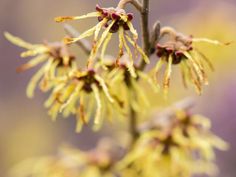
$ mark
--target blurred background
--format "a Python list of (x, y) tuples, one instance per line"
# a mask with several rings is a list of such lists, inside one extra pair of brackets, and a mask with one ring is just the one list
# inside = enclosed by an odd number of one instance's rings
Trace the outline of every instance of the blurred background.
[[(37, 92), (35, 99), (31, 100), (26, 98), (25, 92), (26, 84), (36, 69), (19, 74), (15, 72), (16, 67), (28, 60), (26, 59), (20, 59), (19, 54), (22, 50), (6, 41), (2, 35), (4, 31), (8, 31), (13, 34), (33, 43), (40, 43), (45, 40), (50, 41), (61, 40), (65, 33), (61, 24), (56, 24), (53, 20), (54, 17), (64, 15), (80, 15), (94, 10), (94, 7), (96, 3), (106, 6), (114, 6), (119, 0), (56, 0), (0, 0), (0, 52), (1, 56), (0, 73), (0, 170), (2, 177), (15, 164), (24, 159), (34, 156), (44, 155), (56, 152), (58, 148), (61, 144), (70, 144), (85, 149), (94, 146), (99, 135), (98, 133), (94, 133), (89, 130), (85, 130), (79, 135), (74, 132), (75, 126), (75, 122), (73, 118), (67, 120), (60, 118), (55, 122), (52, 122), (47, 115), (47, 112), (42, 105), (47, 96)], [(196, 96), (193, 90), (185, 91), (178, 79), (174, 85), (172, 82), (171, 93), (171, 100), (166, 105), (174, 101), (185, 97), (194, 96), (198, 102), (194, 112), (203, 114), (212, 119), (214, 132), (225, 139), (231, 146), (230, 150), (226, 152), (217, 152), (218, 157), (217, 160), (220, 170), (219, 176), (232, 177), (236, 175), (236, 154), (234, 150), (236, 146), (235, 133), (236, 135), (236, 72), (235, 68), (236, 64), (235, 57), (236, 46), (234, 42), (231, 46), (223, 47), (219, 47), (208, 45), (203, 45), (199, 46), (203, 52), (207, 54), (214, 64), (217, 71), (210, 74), (210, 86), (204, 88), (204, 94), (200, 97)], [(225, 42), (236, 41), (236, 23), (235, 19), (236, 5), (236, 0), (150, 0), (151, 6), (150, 26), (158, 19), (163, 25), (169, 25), (174, 27), (179, 31), (199, 37), (204, 37), (216, 39)], [(95, 21), (88, 21), (72, 22), (73, 26), (82, 31), (91, 26)], [(85, 55), (80, 50), (75, 50), (82, 61)], [(140, 30), (138, 20), (137, 20), (134, 25)], [(175, 78), (179, 78), (178, 71)], [(108, 52), (112, 54), (114, 49)], [(127, 8), (134, 10), (131, 6)]]

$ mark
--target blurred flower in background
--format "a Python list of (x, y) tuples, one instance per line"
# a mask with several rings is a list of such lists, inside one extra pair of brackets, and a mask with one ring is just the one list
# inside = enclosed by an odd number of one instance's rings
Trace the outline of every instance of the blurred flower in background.
[[(0, 39), (1, 64), (0, 73), (0, 170), (2, 175), (5, 176), (7, 170), (15, 164), (29, 157), (41, 155), (46, 155), (57, 151), (59, 145), (65, 142), (86, 149), (95, 145), (98, 136), (85, 129), (80, 135), (74, 133), (74, 120), (66, 121), (62, 119), (54, 123), (48, 120), (46, 110), (41, 106), (46, 97), (36, 93), (34, 100), (28, 100), (25, 95), (25, 86), (32, 74), (35, 70), (30, 71), (26, 74), (16, 74), (15, 69), (22, 64), (18, 56), (21, 50), (7, 42), (1, 34)], [(219, 176), (223, 176), (230, 177), (236, 175), (236, 170), (234, 166), (236, 160), (236, 156), (233, 150), (236, 145), (234, 134), (236, 133), (234, 126), (236, 123), (235, 116), (236, 94), (235, 89), (236, 85), (235, 70), (235, 54), (236, 46), (234, 43), (226, 47), (217, 47), (206, 44), (197, 47), (204, 53), (207, 51), (210, 59), (214, 62), (216, 72), (212, 74), (209, 79), (211, 84), (204, 88), (204, 92), (203, 97), (196, 97), (198, 101), (196, 110), (200, 113), (212, 118), (214, 132), (224, 138), (232, 145), (228, 152), (218, 154), (218, 162), (220, 170)], [(56, 2), (52, 0), (24, 0), (20, 1), (8, 0), (1, 0), (0, 13), (0, 30), (2, 34), (6, 30), (24, 39), (33, 43), (46, 39), (53, 41), (60, 39), (65, 35), (62, 27), (53, 21), (54, 17), (61, 15), (69, 15), (86, 14), (86, 12), (93, 11), (94, 6), (90, 4), (98, 3), (102, 5), (111, 6), (115, 4), (113, 0), (108, 1), (80, 0), (60, 0)], [(184, 0), (176, 2), (169, 0), (160, 0), (156, 1), (151, 1), (151, 24), (158, 18), (165, 25), (169, 25), (174, 26), (177, 30), (196, 37), (201, 36), (225, 42), (235, 41), (236, 37), (236, 23), (234, 17), (236, 8), (236, 4), (234, 0), (226, 0), (223, 2), (219, 0), (212, 1), (198, 0), (200, 1), (188, 0)], [(183, 86), (178, 79), (173, 79), (174, 83), (169, 92), (171, 98), (169, 102), (165, 102), (165, 106), (178, 99), (191, 94), (183, 89), (178, 89)], [(79, 23), (82, 32), (89, 27), (88, 23)], [(81, 59), (85, 56), (82, 51), (75, 49), (74, 53), (78, 55)], [(151, 100), (155, 105), (159, 104), (160, 100)], [(115, 54), (116, 48), (109, 50), (111, 54)], [(173, 78), (178, 78), (178, 70)], [(85, 65), (87, 61), (78, 61)], [(133, 25), (138, 26), (137, 20)], [(112, 43), (119, 43), (113, 39)]]

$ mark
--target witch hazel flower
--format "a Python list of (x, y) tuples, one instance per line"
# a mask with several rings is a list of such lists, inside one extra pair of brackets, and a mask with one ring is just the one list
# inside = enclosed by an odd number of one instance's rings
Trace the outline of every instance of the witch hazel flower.
[[(108, 69), (103, 71), (103, 76), (108, 82), (110, 86), (111, 86), (109, 90), (113, 97), (116, 98), (121, 106), (125, 113), (128, 114), (130, 110), (130, 107), (139, 113), (143, 113), (150, 105), (150, 101), (149, 103), (148, 97), (145, 93), (146, 91), (142, 84), (148, 85), (148, 89), (154, 93), (156, 93), (159, 91), (159, 87), (155, 84), (150, 76), (144, 72), (138, 69), (139, 68), (135, 65), (134, 64), (135, 70), (136, 78), (132, 77), (131, 73), (128, 70), (128, 65), (125, 61), (120, 63), (121, 64), (117, 67), (115, 62), (110, 61), (106, 61), (106, 68)], [(135, 100), (130, 98), (135, 97)]]
[(76, 115), (77, 123), (76, 131), (80, 132), (84, 125), (89, 124), (91, 117), (94, 117), (94, 129), (96, 130), (100, 128), (105, 117), (110, 121), (113, 116), (114, 111), (120, 110), (119, 105), (116, 101), (111, 95), (109, 91), (108, 85), (102, 77), (93, 69), (90, 69), (85, 71), (79, 71), (79, 70), (71, 72), (68, 76), (62, 77), (57, 80), (58, 83), (45, 103), (45, 105), (49, 110), (49, 115), (55, 120), (58, 114), (62, 113), (64, 117), (68, 117), (70, 115)]
[[(144, 52), (141, 47), (137, 45), (138, 33), (134, 28), (132, 23), (133, 17), (134, 17), (132, 13), (126, 13), (125, 9), (118, 8), (109, 7), (111, 8), (101, 8), (98, 4), (96, 7), (96, 12), (89, 13), (86, 15), (71, 17), (73, 16), (56, 17), (55, 20), (57, 22), (64, 22), (70, 20), (77, 20), (84, 19), (92, 17), (98, 17), (98, 23), (93, 27), (89, 29), (76, 38), (65, 38), (65, 43), (69, 44), (74, 43), (82, 39), (94, 35), (93, 41), (93, 45), (88, 62), (88, 66), (90, 66), (91, 62), (97, 57), (99, 49), (102, 49), (99, 58), (103, 61), (105, 52), (113, 34), (118, 33), (119, 39), (119, 52), (116, 61), (117, 64), (119, 64), (120, 59), (124, 54), (124, 52), (127, 52), (130, 63), (128, 69), (135, 78), (135, 74), (133, 64), (133, 60), (134, 56), (133, 55), (137, 56), (137, 51), (142, 57), (146, 63), (149, 63), (149, 59)], [(135, 50), (134, 55), (132, 52), (129, 45), (133, 46)], [(102, 29), (104, 31), (101, 33)]]
[(18, 46), (27, 50), (22, 52), (20, 56), (24, 58), (27, 57), (33, 57), (31, 60), (17, 68), (17, 71), (20, 72), (30, 69), (44, 63), (41, 68), (37, 71), (31, 79), (27, 87), (26, 93), (28, 97), (32, 98), (34, 95), (34, 91), (39, 82), (39, 86), (42, 91), (46, 91), (52, 87), (53, 81), (55, 78), (63, 76), (70, 72), (71, 70), (75, 70), (77, 67), (75, 57), (69, 53), (68, 46), (61, 42), (48, 43), (42, 44), (31, 44), (15, 36), (14, 36), (7, 32), (4, 32), (5, 36), (9, 41)]
[(187, 36), (176, 32), (173, 28), (167, 27), (162, 27), (161, 32), (160, 39), (156, 46), (156, 53), (159, 59), (152, 71), (154, 75), (155, 81), (159, 73), (161, 68), (166, 65), (165, 73), (163, 83), (164, 90), (167, 92), (170, 84), (170, 79), (172, 71), (172, 67), (175, 65), (179, 65), (181, 70), (182, 77), (184, 86), (187, 87), (187, 83), (189, 82), (194, 85), (198, 94), (201, 94), (203, 85), (208, 85), (208, 78), (206, 72), (205, 65), (207, 65), (211, 70), (215, 70), (213, 66), (209, 59), (200, 51), (193, 44), (200, 42), (204, 42), (215, 45), (227, 45), (230, 43), (222, 43), (218, 41), (205, 38), (195, 38), (191, 36)]

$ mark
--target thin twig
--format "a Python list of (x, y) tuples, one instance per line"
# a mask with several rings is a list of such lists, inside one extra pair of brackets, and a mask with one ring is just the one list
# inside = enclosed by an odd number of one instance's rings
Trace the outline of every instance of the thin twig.
[[(141, 15), (142, 33), (143, 43), (143, 47), (144, 51), (148, 57), (149, 55), (150, 57), (150, 46), (149, 29), (148, 25), (149, 15), (149, 0), (143, 0), (142, 8)], [(130, 132), (132, 136), (131, 147), (136, 141), (139, 135), (139, 132), (137, 122), (137, 113), (133, 110), (132, 106), (130, 109)], [(143, 61), (140, 66), (139, 69), (143, 70), (145, 67), (146, 64), (143, 59), (142, 61)]]
[[(84, 39), (82, 39), (76, 42), (76, 43), (88, 56), (91, 52), (91, 47), (90, 43), (86, 40)], [(69, 24), (65, 24), (64, 27), (65, 30), (68, 35), (73, 38), (80, 36), (80, 33), (71, 26)]]
[(137, 114), (131, 107), (130, 114), (130, 124), (129, 122), (130, 127), (128, 128), (130, 128), (130, 132), (132, 136), (131, 145), (133, 145), (138, 137), (139, 136), (139, 132), (137, 128)]
[[(143, 0), (143, 4), (141, 14), (142, 33), (143, 43), (143, 48), (145, 53), (149, 58), (150, 54), (150, 43), (149, 39), (150, 41), (149, 35), (150, 37), (149, 30), (149, 0)], [(142, 60), (141, 65), (140, 63), (139, 69), (142, 70), (145, 68), (146, 64), (144, 60)]]
[(124, 9), (125, 5), (129, 3), (133, 5), (137, 10), (141, 12), (142, 10), (142, 4), (137, 0), (120, 0), (119, 4), (118, 4), (117, 8)]

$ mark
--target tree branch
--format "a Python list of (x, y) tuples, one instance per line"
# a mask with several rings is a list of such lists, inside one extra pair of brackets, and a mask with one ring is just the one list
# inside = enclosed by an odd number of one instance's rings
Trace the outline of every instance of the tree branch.
[[(140, 12), (141, 12), (141, 17), (142, 31), (143, 45), (143, 49), (146, 55), (149, 56), (150, 56), (150, 46), (149, 29), (148, 25), (149, 17), (149, 0), (143, 0), (142, 9)], [(130, 132), (132, 136), (131, 147), (135, 143), (137, 138), (138, 138), (139, 134), (139, 132), (137, 122), (137, 115), (135, 111), (134, 111), (132, 107), (130, 109)], [(139, 69), (143, 70), (145, 67), (146, 64), (143, 59), (142, 62), (139, 68)]]
[[(143, 48), (145, 53), (149, 58), (150, 54), (150, 39), (149, 35), (150, 37), (149, 30), (149, 0), (143, 0), (142, 10), (141, 13), (142, 34), (143, 44)], [(140, 63), (139, 69), (142, 70), (145, 68), (146, 64), (144, 60), (142, 60), (141, 65)]]
[(139, 130), (137, 128), (137, 114), (131, 107), (130, 112), (130, 118), (129, 127), (132, 138), (131, 141), (131, 148), (132, 146), (135, 142), (139, 135)]
[(124, 9), (125, 5), (129, 3), (133, 5), (137, 10), (141, 12), (142, 10), (142, 4), (137, 0), (120, 0), (119, 4), (118, 4), (117, 8)]
[[(76, 42), (76, 44), (80, 47), (81, 47), (84, 52), (88, 55), (90, 55), (91, 51), (91, 47), (90, 43), (86, 40), (84, 39), (82, 39)], [(71, 26), (67, 24), (65, 24), (64, 27), (64, 29), (69, 36), (73, 38), (80, 36), (79, 32), (76, 30)]]

